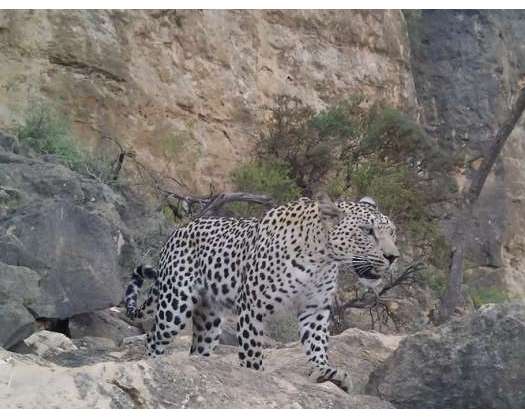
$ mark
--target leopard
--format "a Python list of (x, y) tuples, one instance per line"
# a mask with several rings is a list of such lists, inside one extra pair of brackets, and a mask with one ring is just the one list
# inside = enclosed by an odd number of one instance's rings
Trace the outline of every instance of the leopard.
[[(390, 269), (400, 254), (396, 244), (396, 228), (390, 218), (381, 213), (374, 199), (365, 197), (356, 202), (348, 201), (333, 201), (324, 193), (315, 199), (303, 198), (271, 209), (261, 218), (200, 218), (174, 229), (161, 251), (157, 270), (149, 266), (140, 266), (135, 269), (125, 294), (125, 302), (129, 318), (143, 318), (152, 314), (155, 320), (146, 340), (146, 355), (155, 357), (163, 354), (167, 345), (191, 322), (192, 328), (192, 343), (189, 353), (208, 357), (218, 345), (224, 316), (227, 310), (233, 310), (237, 318), (238, 355), (241, 366), (257, 370), (263, 370), (263, 351), (264, 321), (277, 312), (285, 310), (293, 312), (298, 320), (300, 341), (310, 365), (309, 376), (316, 382), (332, 382), (348, 393), (352, 387), (352, 381), (349, 373), (330, 364), (327, 357), (329, 334), (328, 330), (331, 306), (337, 287), (338, 270), (342, 263), (360, 278), (374, 281), (380, 279)], [(137, 296), (146, 278), (154, 280), (146, 301), (138, 308)]]

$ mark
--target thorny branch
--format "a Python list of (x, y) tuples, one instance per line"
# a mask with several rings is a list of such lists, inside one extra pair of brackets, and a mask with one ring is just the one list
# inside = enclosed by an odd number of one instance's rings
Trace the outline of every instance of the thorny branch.
[(342, 309), (354, 308), (366, 308), (375, 306), (379, 304), (384, 304), (385, 300), (382, 298), (387, 292), (396, 287), (411, 285), (416, 281), (416, 273), (425, 269), (423, 262), (419, 261), (416, 261), (403, 270), (400, 274), (394, 277), (394, 274), (390, 274), (389, 278), (380, 290), (375, 293), (373, 291), (369, 290), (361, 296), (352, 299), (343, 304)]
[(126, 149), (121, 143), (110, 136), (104, 135), (103, 139), (110, 141), (119, 148), (119, 153), (117, 157), (113, 162), (111, 166), (111, 178), (113, 182), (117, 180), (126, 158), (132, 161), (135, 165), (141, 178), (145, 179), (149, 179), (149, 184), (160, 197), (170, 208), (176, 217), (180, 218), (188, 214), (194, 218), (198, 218), (208, 215), (213, 215), (226, 204), (232, 202), (250, 202), (270, 207), (274, 205), (274, 201), (266, 195), (239, 192), (211, 194), (207, 196), (182, 195), (166, 188), (166, 180), (171, 181), (184, 189), (188, 189), (184, 183), (174, 177), (168, 176), (161, 177), (143, 164), (137, 159), (135, 151), (131, 149)]
[(384, 283), (380, 290), (373, 291), (369, 290), (360, 296), (356, 293), (355, 297), (345, 302), (341, 302), (337, 297), (332, 308), (332, 318), (333, 320), (332, 333), (337, 334), (345, 329), (345, 315), (347, 310), (351, 308), (355, 308), (368, 310), (370, 316), (372, 329), (374, 329), (377, 322), (387, 324), (390, 319), (398, 329), (398, 321), (389, 304), (392, 301), (386, 297), (387, 292), (395, 288), (400, 288), (407, 291), (406, 287), (413, 285), (417, 278), (417, 273), (425, 269), (424, 263), (420, 261), (416, 261), (406, 267), (399, 275), (390, 274), (388, 279)]
[(239, 202), (237, 201), (256, 203), (268, 207), (274, 206), (274, 201), (266, 195), (255, 194), (240, 192), (235, 192), (233, 193), (222, 193), (218, 194), (213, 197), (209, 198), (208, 202), (201, 211), (197, 214), (195, 218), (203, 217), (201, 216), (212, 213), (227, 203), (232, 202)]

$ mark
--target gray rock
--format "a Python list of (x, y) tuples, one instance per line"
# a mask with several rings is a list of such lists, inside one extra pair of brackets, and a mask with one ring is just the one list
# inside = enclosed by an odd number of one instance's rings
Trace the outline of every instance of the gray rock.
[(23, 191), (8, 187), (0, 186), (0, 218), (4, 217), (8, 214), (10, 210), (19, 206), (24, 199), (24, 195)]
[(92, 337), (109, 338), (116, 344), (120, 344), (124, 338), (141, 335), (143, 331), (127, 322), (123, 313), (117, 307), (112, 307), (108, 309), (89, 313), (85, 313), (74, 316), (69, 320), (69, 328), (71, 337), (75, 339), (81, 338), (87, 336)]
[(44, 358), (59, 353), (70, 352), (78, 349), (76, 345), (69, 338), (63, 334), (44, 330), (42, 330), (30, 336), (23, 341), (32, 352)]
[(109, 338), (88, 336), (86, 336), (79, 339), (72, 339), (73, 343), (81, 350), (85, 350), (86, 352), (109, 351), (117, 350), (117, 346), (113, 340)]
[(8, 348), (30, 335), (35, 329), (34, 317), (31, 314), (24, 306), (15, 302), (2, 302), (0, 305), (0, 346)]
[(0, 133), (0, 148), (2, 148), (6, 151), (11, 152), (17, 152), (19, 147), (18, 146), (18, 140), (14, 137), (1, 132)]
[(34, 324), (34, 315), (38, 312), (42, 318), (52, 313), (53, 308), (52, 303), (52, 298), (40, 290), (40, 275), (28, 268), (20, 266), (11, 266), (0, 262), (0, 346), (8, 348), (15, 344), (29, 335), (36, 329), (36, 324)]
[(39, 285), (42, 295), (53, 296), (53, 305), (46, 299), (45, 311), (40, 310), (42, 302), (37, 299), (32, 305), (37, 317), (66, 318), (76, 314), (105, 308), (119, 303), (122, 296), (122, 287), (118, 265), (119, 251), (119, 242), (122, 236), (118, 228), (99, 215), (67, 201), (50, 201), (40, 205), (27, 207), (5, 220), (0, 220), (0, 256), (0, 260), (10, 265), (23, 265), (39, 273), (41, 277)]
[(113, 340), (108, 338), (87, 336), (79, 339), (72, 339), (72, 343), (76, 346), (76, 351), (56, 351), (47, 353), (43, 358), (55, 364), (66, 367), (77, 367), (97, 364), (108, 361), (120, 360), (122, 352), (118, 352), (117, 346)]
[(398, 407), (407, 408), (525, 408), (525, 305), (521, 303), (502, 305), (486, 305), (468, 317), (453, 321), (439, 328), (421, 332), (406, 338), (385, 364), (374, 371), (366, 388), (368, 393), (390, 401)]
[[(5, 303), (9, 302), (23, 306), (36, 317), (44, 318), (55, 317), (55, 297), (47, 292), (42, 287), (42, 277), (35, 271), (24, 266), (18, 266), (10, 265), (0, 262), (0, 302)], [(0, 243), (1, 248), (3, 243)]]
[[(2, 304), (3, 315), (0, 319), (1, 338), (0, 345), (7, 347), (16, 344), (15, 340), (27, 337), (33, 330), (29, 325), (30, 315), (36, 319), (62, 319), (111, 307), (120, 303), (125, 285), (140, 253), (139, 248), (159, 246), (164, 239), (162, 217), (126, 191), (127, 197), (98, 181), (79, 174), (60, 164), (28, 157), (10, 152), (11, 137), (1, 136), (0, 144), (0, 302), (9, 301), (9, 306)], [(123, 337), (122, 328), (117, 339)]]

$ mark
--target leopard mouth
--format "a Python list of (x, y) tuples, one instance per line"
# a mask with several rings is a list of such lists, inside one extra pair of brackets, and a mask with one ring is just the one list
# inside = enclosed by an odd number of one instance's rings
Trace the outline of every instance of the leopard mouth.
[(357, 275), (362, 278), (369, 279), (380, 279), (381, 277), (374, 268), (373, 266), (369, 265), (364, 265), (360, 263), (354, 263), (353, 262), (352, 267)]
[(366, 272), (359, 275), (361, 277), (367, 279), (373, 280), (377, 280), (381, 278), (381, 276), (373, 272), (373, 271), (372, 267), (370, 270)]
[(355, 258), (352, 262), (352, 267), (354, 271), (359, 277), (371, 280), (377, 280), (381, 278), (374, 266), (368, 261), (361, 259)]

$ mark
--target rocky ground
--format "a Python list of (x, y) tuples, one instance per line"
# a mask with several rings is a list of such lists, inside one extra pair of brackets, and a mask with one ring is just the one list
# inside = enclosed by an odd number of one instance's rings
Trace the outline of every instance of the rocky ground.
[(390, 408), (525, 408), (525, 370), (523, 366), (525, 342), (525, 304), (488, 305), (469, 316), (443, 326), (404, 337), (351, 329), (331, 338), (329, 355), (333, 363), (350, 371), (355, 386), (349, 395), (330, 383), (316, 384), (307, 379), (308, 366), (299, 343), (273, 344), (266, 351), (264, 373), (238, 367), (235, 346), (220, 345), (215, 354), (208, 358), (189, 356), (190, 336), (186, 334), (175, 340), (165, 356), (155, 359), (144, 359), (143, 336), (126, 337), (119, 345), (107, 337), (70, 338), (55, 332), (41, 331), (26, 339), (16, 352), (0, 349), (0, 406), (7, 408), (19, 407), (90, 408)]
[(383, 362), (398, 345), (400, 338), (352, 329), (333, 339), (331, 352), (334, 362), (353, 371), (355, 390), (352, 394), (347, 394), (331, 383), (318, 384), (308, 381), (305, 358), (299, 343), (267, 349), (264, 372), (257, 372), (239, 367), (235, 346), (220, 346), (216, 354), (209, 358), (189, 356), (190, 336), (183, 336), (174, 342), (172, 350), (165, 356), (155, 359), (144, 359), (142, 338), (131, 339), (119, 347), (104, 338), (69, 339), (58, 333), (43, 331), (26, 340), (29, 354), (21, 354), (0, 350), (0, 406), (7, 408), (17, 407), (38, 408), (46, 407), (65, 408), (246, 408), (391, 408), (391, 404), (376, 397), (362, 394), (369, 374)]

